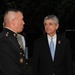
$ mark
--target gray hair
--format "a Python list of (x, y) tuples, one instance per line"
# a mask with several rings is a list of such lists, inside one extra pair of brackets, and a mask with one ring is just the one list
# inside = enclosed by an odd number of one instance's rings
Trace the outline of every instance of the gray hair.
[(48, 19), (54, 20), (55, 24), (59, 24), (59, 19), (54, 15), (49, 15), (44, 18), (44, 23), (45, 21), (46, 20), (50, 20)]

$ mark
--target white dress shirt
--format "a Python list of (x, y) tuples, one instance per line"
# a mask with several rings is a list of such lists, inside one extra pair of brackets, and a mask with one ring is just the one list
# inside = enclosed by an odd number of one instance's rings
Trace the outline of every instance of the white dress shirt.
[(51, 37), (48, 35), (47, 35), (49, 47), (50, 45), (51, 38), (53, 38), (54, 46), (54, 52), (56, 48), (56, 43), (57, 35), (56, 34), (52, 37)]

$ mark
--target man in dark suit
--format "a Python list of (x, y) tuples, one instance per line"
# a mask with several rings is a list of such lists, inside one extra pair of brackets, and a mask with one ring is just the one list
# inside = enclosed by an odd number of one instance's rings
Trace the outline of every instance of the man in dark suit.
[(21, 45), (20, 46), (17, 40), (17, 33), (19, 33), (23, 30), (24, 26), (25, 22), (24, 24), (23, 18), (23, 14), (22, 11), (15, 9), (10, 9), (6, 11), (4, 17), (4, 23), (5, 25), (2, 32), (0, 34), (0, 75), (27, 75), (26, 72), (26, 65), (24, 52)]
[[(43, 36), (35, 41), (33, 55), (33, 75), (72, 75), (72, 61), (71, 50), (70, 43), (68, 39), (64, 37), (62, 37), (58, 35), (57, 34), (56, 32), (59, 27), (59, 22), (58, 18), (54, 15), (49, 15), (47, 16), (46, 16), (44, 20), (44, 24), (46, 35)], [(50, 44), (51, 42), (51, 38), (53, 39), (53, 43), (54, 47), (53, 48), (54, 51), (55, 52), (51, 53), (51, 48)], [(53, 54), (55, 55), (52, 55)]]

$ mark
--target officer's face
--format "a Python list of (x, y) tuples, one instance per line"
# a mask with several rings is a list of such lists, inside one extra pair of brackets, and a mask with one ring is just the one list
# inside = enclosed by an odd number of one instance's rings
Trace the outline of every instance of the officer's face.
[(22, 32), (22, 31), (24, 27), (24, 23), (25, 25), (23, 18), (23, 16), (21, 12), (18, 12), (16, 16), (18, 17), (15, 19), (15, 29), (17, 33)]

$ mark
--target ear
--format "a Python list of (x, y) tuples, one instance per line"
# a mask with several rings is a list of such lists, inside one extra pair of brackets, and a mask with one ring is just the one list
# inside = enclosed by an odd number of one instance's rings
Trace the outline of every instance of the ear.
[(59, 27), (59, 24), (56, 25), (56, 31)]
[(11, 22), (11, 23), (14, 27), (15, 23), (15, 19), (12, 19)]

